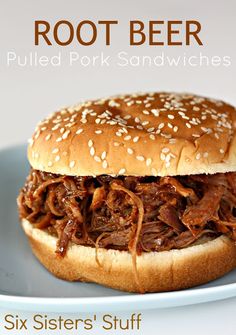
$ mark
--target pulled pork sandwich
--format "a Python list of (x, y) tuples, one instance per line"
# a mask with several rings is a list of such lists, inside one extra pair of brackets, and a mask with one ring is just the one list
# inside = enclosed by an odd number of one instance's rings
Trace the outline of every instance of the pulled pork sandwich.
[(31, 170), (18, 198), (18, 207), (24, 230), (29, 239), (33, 252), (43, 265), (56, 276), (71, 281), (83, 281), (94, 282), (125, 291), (140, 292), (155, 292), (182, 289), (205, 283), (221, 276), (236, 267), (236, 112), (235, 108), (223, 102), (187, 94), (152, 93), (127, 95), (87, 102), (56, 112), (38, 125), (29, 145), (28, 154)]

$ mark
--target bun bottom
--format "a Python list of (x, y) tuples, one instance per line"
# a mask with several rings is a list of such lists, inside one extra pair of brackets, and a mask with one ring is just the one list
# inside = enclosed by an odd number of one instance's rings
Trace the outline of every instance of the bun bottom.
[[(158, 252), (143, 253), (141, 256), (137, 256), (137, 269), (140, 283), (146, 292), (155, 292), (179, 290), (202, 284), (210, 281), (222, 276), (236, 267), (236, 247), (235, 243), (225, 236), (221, 236), (212, 240), (204, 241), (200, 244), (177, 250)], [(68, 249), (65, 257), (63, 259), (55, 253), (57, 238), (49, 234), (45, 231), (34, 228), (27, 220), (23, 220), (22, 225), (31, 245), (33, 253), (46, 268), (57, 277), (69, 281), (93, 282), (124, 291), (133, 292), (140, 292), (135, 280), (133, 264), (131, 255), (127, 251), (110, 250), (99, 248), (97, 255), (99, 263), (96, 260), (96, 252), (95, 248), (71, 244)]]

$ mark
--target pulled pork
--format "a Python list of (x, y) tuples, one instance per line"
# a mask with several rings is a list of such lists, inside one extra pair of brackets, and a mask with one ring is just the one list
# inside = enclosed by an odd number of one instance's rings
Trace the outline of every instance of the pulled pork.
[(236, 241), (236, 173), (232, 173), (209, 175), (199, 175), (172, 177), (139, 177), (127, 176), (113, 177), (106, 175), (91, 177), (81, 177), (61, 176), (32, 169), (18, 198), (20, 217), (29, 220), (35, 227), (47, 230), (58, 237), (57, 253), (64, 256), (70, 241), (82, 245), (115, 249), (120, 250), (129, 250), (134, 257), (135, 263), (135, 255), (143, 252), (160, 251), (183, 248), (194, 243), (203, 235), (213, 237), (225, 234)]

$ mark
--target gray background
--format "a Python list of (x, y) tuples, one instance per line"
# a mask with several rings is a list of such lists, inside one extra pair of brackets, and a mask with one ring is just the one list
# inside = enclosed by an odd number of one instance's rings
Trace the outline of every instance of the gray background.
[[(0, 0), (0, 117), (0, 147), (23, 142), (30, 136), (36, 123), (50, 112), (63, 106), (75, 103), (81, 99), (94, 98), (119, 93), (152, 90), (188, 91), (223, 99), (236, 105), (235, 83), (236, 73), (236, 48), (235, 44), (236, 28), (236, 1), (195, 1), (191, 0), (187, 1), (154, 1), (149, 0), (143, 1), (127, 0), (112, 1), (106, 0), (66, 1), (58, 0), (48, 1), (10, 0), (6, 1)], [(231, 67), (185, 67), (181, 66), (174, 68), (167, 66), (159, 68), (153, 67), (128, 67), (122, 68), (112, 64), (109, 68), (95, 67), (83, 68), (79, 66), (70, 67), (65, 63), (60, 67), (23, 67), (15, 66), (7, 67), (5, 63), (5, 56), (7, 51), (13, 51), (22, 56), (36, 51), (41, 55), (53, 55), (59, 52), (66, 56), (69, 51), (76, 51), (83, 55), (96, 55), (102, 51), (107, 54), (115, 56), (118, 51), (126, 51), (131, 55), (154, 55), (164, 51), (168, 56), (189, 55), (196, 55), (200, 52), (208, 56), (231, 56)], [(218, 334), (233, 334), (235, 327), (235, 315), (236, 298), (225, 301), (189, 307), (145, 313), (142, 334), (174, 333), (191, 334), (211, 333)], [(83, 19), (90, 19), (96, 21), (100, 19), (119, 19), (119, 25), (112, 30), (112, 42), (110, 47), (105, 47), (101, 36), (93, 47), (81, 47), (74, 42), (72, 46), (66, 48), (41, 46), (34, 47), (34, 29), (33, 22), (38, 19), (48, 20), (52, 23), (62, 19), (67, 19), (75, 23)], [(144, 46), (133, 48), (128, 47), (128, 22), (133, 19), (149, 20), (162, 19), (195, 19), (200, 21), (202, 25), (201, 37), (205, 46), (179, 47), (170, 47), (166, 48)]]

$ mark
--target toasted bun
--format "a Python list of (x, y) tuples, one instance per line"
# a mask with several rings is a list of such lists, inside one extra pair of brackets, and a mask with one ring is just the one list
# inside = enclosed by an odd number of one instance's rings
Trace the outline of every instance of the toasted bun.
[(153, 93), (122, 96), (94, 101), (90, 101), (57, 112), (38, 125), (29, 145), (28, 156), (31, 166), (35, 169), (58, 174), (71, 175), (98, 175), (103, 174), (120, 175), (150, 175), (159, 176), (225, 172), (236, 171), (236, 137), (235, 133), (236, 123), (236, 112), (235, 108), (223, 102), (192, 95), (182, 94)]
[[(144, 253), (140, 256), (137, 256), (137, 268), (140, 284), (146, 292), (153, 292), (177, 290), (186, 288), (205, 283), (221, 276), (233, 269), (236, 265), (236, 245), (224, 235), (213, 240), (205, 241), (199, 244), (179, 250), (173, 250), (169, 251)], [(131, 292), (138, 292), (138, 288), (134, 277), (134, 270), (130, 253), (123, 251), (98, 249), (98, 263), (96, 260), (96, 253), (95, 248), (82, 246), (71, 244), (64, 259), (55, 254), (57, 239), (45, 231), (34, 228), (27, 220), (23, 220), (23, 227), (29, 239), (34, 254), (45, 267), (56, 276), (63, 279), (71, 281), (80, 281), (93, 282), (108, 286), (113, 288)]]

